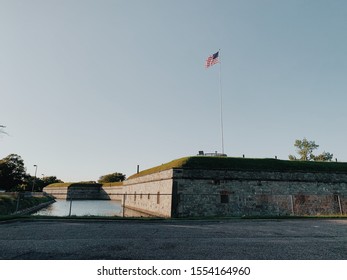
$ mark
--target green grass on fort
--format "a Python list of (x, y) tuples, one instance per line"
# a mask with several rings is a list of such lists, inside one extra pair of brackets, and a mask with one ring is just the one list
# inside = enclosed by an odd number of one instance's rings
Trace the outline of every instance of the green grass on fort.
[(99, 184), (100, 183), (84, 182), (75, 183), (73, 182), (70, 182), (66, 183), (54, 183), (47, 186), (47, 187), (51, 187), (58, 188), (56, 187), (63, 188), (72, 188), (77, 187), (75, 188), (81, 187), (86, 188), (84, 187), (89, 187), (102, 186), (103, 188), (108, 187), (118, 186), (122, 186), (124, 184), (121, 182), (115, 182)]
[(130, 179), (174, 168), (179, 169), (181, 168), (186, 169), (204, 169), (211, 170), (215, 169), (228, 170), (251, 171), (268, 171), (291, 172), (322, 172), (343, 173), (347, 173), (347, 163), (335, 162), (291, 161), (287, 160), (267, 159), (238, 158), (234, 157), (221, 157), (199, 156), (195, 156), (191, 157), (186, 157), (178, 159), (172, 161), (140, 172), (129, 177)]
[[(295, 161), (271, 159), (257, 159), (247, 158), (225, 157), (199, 156), (194, 156), (192, 157), (185, 157), (171, 161), (167, 163), (148, 169), (142, 171), (129, 177), (128, 179), (133, 179), (138, 177), (155, 173), (171, 169), (194, 169), (211, 170), (216, 169), (225, 170), (248, 171), (301, 172), (317, 172), (340, 173), (347, 173), (347, 163), (337, 162), (324, 162), (302, 161)], [(85, 187), (99, 185), (103, 187), (122, 186), (122, 182), (98, 184), (87, 182), (83, 182), (79, 183), (58, 183), (49, 185), (49, 187), (61, 187), (65, 188), (72, 187)]]

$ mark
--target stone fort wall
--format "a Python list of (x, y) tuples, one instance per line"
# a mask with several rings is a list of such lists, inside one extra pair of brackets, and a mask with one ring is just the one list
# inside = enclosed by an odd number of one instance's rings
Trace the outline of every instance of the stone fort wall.
[(177, 196), (174, 215), (178, 217), (197, 216), (250, 216), (295, 215), (316, 215), (345, 214), (347, 210), (347, 174), (335, 173), (312, 173), (290, 172), (266, 172), (244, 171), (206, 170), (175, 170), (175, 189)]
[(130, 209), (145, 213), (153, 216), (166, 217), (171, 217), (172, 207), (172, 197), (173, 175), (173, 169), (164, 171), (124, 181), (123, 190), (125, 194), (123, 198), (122, 204), (126, 209)]
[(347, 214), (347, 173), (328, 173), (288, 172), (213, 170), (181, 169), (172, 169), (142, 176), (124, 181), (122, 186), (110, 186), (67, 189), (63, 192), (61, 188), (47, 188), (45, 191), (58, 198), (89, 199), (109, 199), (122, 201), (122, 206), (126, 209), (133, 210), (153, 216), (168, 217), (217, 216), (247, 216), (300, 215), (324, 215)]

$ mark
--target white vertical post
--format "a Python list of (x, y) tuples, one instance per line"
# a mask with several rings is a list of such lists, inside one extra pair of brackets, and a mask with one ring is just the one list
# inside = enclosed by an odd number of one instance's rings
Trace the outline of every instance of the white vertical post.
[(292, 215), (295, 215), (294, 206), (294, 204), (293, 195), (290, 195), (291, 205), (292, 211)]
[(69, 212), (69, 216), (68, 214), (69, 218), (71, 216), (72, 204), (72, 195), (70, 198), (70, 203)]
[(338, 194), (337, 197), (339, 206), (340, 214), (343, 215), (343, 212), (341, 202), (340, 197)]
[(122, 213), (122, 217), (125, 217), (125, 208), (126, 198), (126, 194), (123, 193), (123, 201), (122, 208), (123, 206)]

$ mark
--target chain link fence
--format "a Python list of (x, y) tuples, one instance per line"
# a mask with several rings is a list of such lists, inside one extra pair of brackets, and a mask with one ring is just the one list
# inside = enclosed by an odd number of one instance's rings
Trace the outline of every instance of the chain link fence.
[(4, 216), (9, 215), (24, 215), (33, 213), (37, 211), (42, 208), (46, 207), (54, 202), (54, 198), (50, 195), (45, 193), (39, 192), (2, 192), (0, 195), (0, 215)]
[(116, 199), (80, 199), (75, 195), (69, 195), (65, 192), (55, 194), (59, 199), (45, 193), (0, 193), (0, 215), (30, 215), (28, 214), (55, 216), (108, 216), (131, 217), (210, 217), (214, 216), (225, 217), (260, 216), (279, 216), (332, 215), (345, 215), (347, 208), (347, 200), (345, 196), (338, 194), (317, 195), (313, 194), (282, 195), (264, 194), (246, 195), (234, 194), (226, 192), (214, 193), (179, 193), (175, 195), (162, 193), (118, 193)]

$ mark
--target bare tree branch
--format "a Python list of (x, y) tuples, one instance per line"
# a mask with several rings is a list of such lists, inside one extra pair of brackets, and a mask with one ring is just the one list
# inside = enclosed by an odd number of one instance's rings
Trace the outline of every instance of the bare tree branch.
[(4, 128), (6, 128), (6, 126), (2, 125), (0, 125), (0, 134), (4, 134), (8, 135), (8, 134), (5, 130), (4, 132)]

